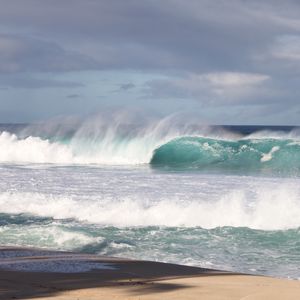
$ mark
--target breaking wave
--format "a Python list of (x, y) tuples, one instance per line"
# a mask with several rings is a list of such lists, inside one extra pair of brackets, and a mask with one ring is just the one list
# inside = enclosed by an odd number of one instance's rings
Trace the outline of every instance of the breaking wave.
[(155, 122), (153, 121), (143, 125), (133, 126), (118, 117), (110, 121), (94, 120), (77, 125), (73, 129), (62, 132), (62, 128), (49, 129), (49, 125), (43, 127), (27, 128), (21, 132), (15, 133), (4, 131), (0, 132), (0, 163), (74, 164), (127, 165), (150, 164), (154, 167), (178, 167), (198, 169), (265, 170), (297, 173), (300, 169), (300, 138), (296, 134), (277, 132), (260, 132), (245, 136), (219, 128), (203, 126), (196, 126), (189, 124), (183, 126), (172, 118), (166, 118)]
[(176, 120), (173, 116), (158, 120), (145, 121), (139, 122), (135, 120), (131, 121), (127, 116), (117, 114), (108, 120), (102, 116), (99, 118), (92, 118), (79, 124), (53, 124), (49, 123), (36, 125), (31, 125), (17, 132), (0, 131), (0, 163), (37, 163), (60, 164), (88, 164), (117, 165), (149, 164), (154, 150), (165, 143), (177, 137), (194, 134), (207, 136), (213, 133), (217, 135), (222, 134), (225, 132), (222, 128), (217, 129), (213, 129), (207, 126), (196, 126), (189, 123), (183, 125)]
[(300, 171), (300, 141), (289, 139), (255, 139), (225, 140), (194, 136), (177, 137), (168, 141), (167, 138), (148, 140), (144, 138), (135, 138), (127, 140), (101, 140), (83, 141), (79, 139), (74, 139), (67, 141), (54, 141), (30, 136), (21, 140), (14, 134), (3, 132), (0, 136), (0, 163), (79, 164), (123, 165), (146, 164), (150, 163), (154, 167), (175, 167), (191, 169), (217, 170), (266, 171), (275, 171), (296, 174)]
[(103, 226), (128, 227), (137, 226), (158, 226), (181, 227), (199, 227), (207, 229), (226, 226), (268, 230), (283, 230), (291, 228), (299, 228), (300, 206), (298, 199), (300, 191), (298, 187), (292, 184), (285, 184), (272, 189), (268, 187), (259, 187), (253, 194), (250, 199), (247, 191), (239, 190), (227, 191), (218, 199), (207, 201), (205, 197), (183, 202), (175, 199), (163, 199), (157, 202), (146, 203), (139, 199), (127, 198), (116, 201), (105, 201), (95, 198), (83, 201), (66, 196), (58, 196), (33, 193), (0, 193), (0, 199), (1, 213), (21, 216), (22, 214), (43, 217), (50, 217), (60, 220), (75, 220)]
[(183, 167), (208, 169), (230, 169), (253, 170), (270, 170), (287, 171), (291, 172), (300, 170), (300, 142), (289, 139), (271, 139), (267, 138), (261, 139), (224, 140), (198, 137), (191, 137), (187, 136), (174, 139), (166, 143), (155, 150), (151, 162), (152, 165), (174, 166)]

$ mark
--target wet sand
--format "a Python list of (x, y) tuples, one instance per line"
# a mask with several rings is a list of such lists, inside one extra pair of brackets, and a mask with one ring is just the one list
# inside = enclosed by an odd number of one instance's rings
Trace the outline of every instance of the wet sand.
[[(300, 281), (279, 279), (260, 276), (254, 276), (214, 270), (179, 265), (105, 257), (64, 252), (53, 252), (36, 249), (6, 248), (0, 248), (0, 299), (98, 299), (208, 299), (241, 299), (245, 300), (258, 299), (295, 299), (300, 300)], [(90, 269), (82, 272), (81, 266)], [(55, 268), (60, 271), (55, 273)]]

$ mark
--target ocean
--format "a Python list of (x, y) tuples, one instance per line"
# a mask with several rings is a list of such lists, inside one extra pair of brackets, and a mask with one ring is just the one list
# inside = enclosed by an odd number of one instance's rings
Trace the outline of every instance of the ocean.
[(170, 118), (133, 124), (124, 117), (103, 118), (96, 117), (83, 121), (56, 121), (37, 124), (1, 124), (0, 129), (0, 246), (24, 246), (89, 253), (128, 258), (169, 262), (217, 269), (300, 279), (300, 132), (298, 127), (264, 126), (205, 126), (192, 123), (177, 122)]

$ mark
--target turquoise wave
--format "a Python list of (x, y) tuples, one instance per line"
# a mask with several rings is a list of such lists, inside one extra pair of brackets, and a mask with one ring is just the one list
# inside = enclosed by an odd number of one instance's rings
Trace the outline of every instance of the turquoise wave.
[(179, 167), (201, 169), (230, 169), (251, 170), (264, 170), (288, 172), (300, 172), (300, 141), (295, 141), (291, 139), (245, 139), (233, 141), (191, 136), (186, 136), (173, 139), (157, 148), (154, 152), (150, 162), (152, 166), (160, 166)]

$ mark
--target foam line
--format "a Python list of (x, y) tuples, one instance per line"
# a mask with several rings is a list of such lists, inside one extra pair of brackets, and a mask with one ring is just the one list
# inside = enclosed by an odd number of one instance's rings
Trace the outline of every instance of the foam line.
[[(58, 219), (74, 219), (78, 221), (116, 227), (141, 226), (167, 226), (200, 227), (209, 229), (221, 226), (246, 227), (257, 229), (271, 230), (280, 229), (298, 228), (300, 217), (300, 190), (298, 186), (284, 184), (280, 186), (259, 186), (251, 192), (250, 199), (248, 190), (238, 190), (226, 191), (220, 196), (214, 200), (207, 201), (207, 195), (188, 201), (182, 201), (170, 198), (152, 202), (144, 202), (139, 199), (127, 198), (114, 201), (105, 201), (94, 199), (83, 201), (73, 199), (66, 196), (61, 197), (34, 193), (0, 193), (0, 208), (2, 213), (16, 214), (27, 213), (38, 216), (46, 216)], [(65, 231), (61, 243), (68, 243), (74, 239), (93, 241), (90, 237), (77, 235), (73, 237)], [(1, 228), (2, 239), (6, 236), (5, 228)], [(38, 229), (30, 229), (30, 236)]]

